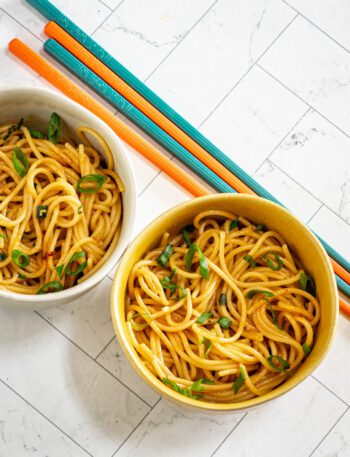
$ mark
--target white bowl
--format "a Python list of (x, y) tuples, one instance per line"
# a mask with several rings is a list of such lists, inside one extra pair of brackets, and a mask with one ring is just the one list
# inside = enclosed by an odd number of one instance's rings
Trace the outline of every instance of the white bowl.
[(11, 308), (41, 309), (68, 303), (86, 293), (98, 284), (114, 266), (126, 248), (132, 231), (135, 215), (136, 199), (135, 176), (125, 148), (117, 135), (102, 121), (86, 109), (62, 95), (47, 89), (27, 86), (20, 88), (11, 87), (7, 88), (0, 88), (0, 125), (13, 121), (18, 121), (23, 117), (27, 126), (46, 129), (51, 114), (54, 110), (62, 119), (74, 138), (75, 128), (83, 125), (91, 127), (101, 134), (109, 145), (115, 160), (115, 169), (125, 185), (125, 191), (122, 197), (123, 207), (122, 228), (118, 244), (106, 262), (90, 277), (85, 281), (68, 289), (59, 292), (42, 295), (26, 295), (0, 290), (0, 304)]

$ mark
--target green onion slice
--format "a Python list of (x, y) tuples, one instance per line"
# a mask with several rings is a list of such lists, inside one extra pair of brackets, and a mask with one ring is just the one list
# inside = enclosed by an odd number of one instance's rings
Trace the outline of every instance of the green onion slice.
[(256, 262), (253, 260), (252, 256), (248, 255), (245, 255), (243, 258), (251, 267), (255, 267), (256, 266)]
[(270, 302), (268, 303), (269, 311), (269, 312), (271, 316), (273, 323), (276, 327), (277, 328), (281, 330), (280, 326), (278, 324), (275, 311), (274, 311)]
[(169, 261), (170, 258), (173, 253), (174, 252), (173, 247), (171, 244), (167, 244), (160, 256), (157, 260), (158, 265), (165, 267)]
[(243, 369), (241, 367), (239, 377), (235, 380), (232, 386), (235, 394), (239, 393), (238, 392), (244, 384), (245, 380), (245, 377)]
[(45, 138), (44, 137), (44, 135), (41, 131), (33, 129), (29, 129), (30, 134), (32, 138), (41, 139)]
[(310, 345), (309, 347), (307, 344), (308, 343), (305, 343), (302, 345), (303, 349), (305, 355), (309, 355), (311, 351)]
[(272, 292), (260, 290), (252, 290), (248, 292), (247, 297), (249, 298), (253, 298), (257, 293), (262, 294), (266, 296), (267, 297), (274, 297), (274, 294)]
[(17, 249), (16, 249), (12, 251), (12, 255), (11, 256), (14, 263), (21, 268), (25, 268), (30, 262), (30, 259), (28, 255)]
[(212, 346), (212, 345), (211, 341), (209, 339), (205, 338), (204, 337), (204, 342), (203, 342), (204, 344), (205, 352), (205, 356), (206, 358), (211, 350)]
[(185, 262), (188, 271), (191, 271), (191, 267), (193, 259), (195, 252), (197, 252), (199, 257), (200, 269), (200, 275), (205, 279), (209, 279), (209, 269), (207, 261), (204, 255), (200, 249), (197, 245), (193, 243), (189, 248), (186, 255)]
[[(187, 388), (183, 388), (181, 387), (173, 381), (172, 381), (167, 378), (162, 378), (162, 382), (170, 387), (175, 391), (187, 397), (195, 399), (199, 399), (203, 397), (204, 396), (200, 394), (196, 395), (193, 395), (192, 392), (193, 385)], [(194, 388), (198, 388), (198, 383), (196, 387)]]
[(27, 158), (23, 151), (16, 146), (14, 149), (13, 164), (17, 174), (22, 178), (27, 174), (29, 167), (29, 163)]
[(313, 280), (303, 272), (301, 272), (300, 275), (299, 280), (299, 284), (301, 289), (304, 290), (314, 296), (316, 296), (316, 290), (315, 285)]
[(38, 219), (42, 219), (46, 218), (48, 206), (46, 205), (38, 205), (36, 215)]
[(225, 316), (221, 316), (217, 323), (219, 324), (222, 329), (228, 329), (230, 326), (232, 322), (232, 320), (231, 320)]
[[(285, 360), (281, 357), (277, 355), (272, 355), (267, 358), (267, 361), (271, 367), (272, 368), (276, 371), (280, 372), (285, 371), (290, 368), (290, 364)], [(277, 364), (273, 361), (276, 360), (280, 365), (281, 366), (275, 365)]]
[(188, 246), (191, 246), (192, 242), (190, 238), (189, 233), (191, 233), (194, 231), (194, 227), (193, 225), (189, 225), (185, 227), (184, 227), (182, 231), (182, 235), (184, 240)]
[(1, 238), (5, 240), (7, 240), (7, 238), (4, 234), (0, 234), (0, 238)]
[(8, 130), (6, 134), (3, 138), (4, 141), (6, 141), (10, 136), (13, 132), (20, 130), (20, 129), (24, 124), (24, 120), (25, 119), (21, 118), (18, 124), (11, 126)]
[[(88, 175), (83, 176), (78, 180), (77, 187), (77, 191), (81, 193), (85, 193), (92, 194), (97, 192), (107, 180), (107, 177), (101, 175), (95, 174), (90, 174)], [(84, 183), (88, 185), (87, 187), (83, 187)], [(91, 185), (93, 185), (94, 184), (93, 188)]]
[(69, 276), (75, 276), (82, 272), (86, 267), (87, 266), (87, 262), (86, 259), (83, 263), (79, 264), (76, 270), (72, 270), (71, 266), (74, 262), (78, 260), (78, 259), (85, 258), (85, 251), (81, 251), (74, 254), (73, 255), (67, 265), (65, 269), (65, 273)]
[(223, 305), (223, 306), (227, 305), (227, 297), (225, 293), (221, 293), (223, 294), (220, 294), (219, 301), (219, 305)]
[(20, 273), (19, 272), (18, 276), (20, 279), (25, 280), (27, 277), (24, 275)]
[(229, 231), (231, 231), (235, 228), (239, 226), (239, 220), (238, 218), (236, 219), (231, 221), (230, 225), (229, 226)]
[(63, 289), (63, 285), (59, 282), (57, 281), (53, 281), (48, 283), (47, 283), (40, 287), (40, 288), (37, 293), (38, 294), (43, 294), (57, 292), (62, 290)]
[(48, 123), (48, 140), (57, 145), (61, 131), (61, 120), (57, 113), (53, 112)]
[(263, 260), (264, 259), (271, 270), (276, 271), (280, 270), (283, 266), (284, 265), (282, 259), (276, 254), (274, 254), (275, 260), (277, 264), (276, 266), (273, 261), (270, 259), (269, 259), (267, 254), (263, 256)]
[(0, 255), (0, 261), (2, 261), (6, 260), (7, 256), (4, 252), (1, 252)]
[(196, 319), (196, 323), (200, 324), (200, 325), (204, 324), (207, 320), (213, 317), (213, 313), (209, 312), (205, 313), (203, 313)]
[(258, 224), (256, 227), (255, 231), (257, 232), (260, 231), (264, 231), (266, 228), (264, 224)]
[(56, 267), (55, 268), (56, 272), (58, 273), (59, 277), (62, 277), (62, 274), (64, 269), (64, 265), (62, 265), (64, 264), (60, 265)]

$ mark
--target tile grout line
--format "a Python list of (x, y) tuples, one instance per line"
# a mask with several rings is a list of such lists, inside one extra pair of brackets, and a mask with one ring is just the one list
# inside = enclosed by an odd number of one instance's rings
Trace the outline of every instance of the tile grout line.
[(102, 26), (111, 16), (111, 15), (115, 13), (120, 6), (126, 1), (124, 0), (122, 0), (115, 8), (111, 8), (106, 5), (101, 0), (97, 0), (102, 4), (107, 7), (110, 11), (110, 12), (94, 30), (90, 35), (92, 37)]
[(161, 401), (162, 397), (160, 397), (150, 410), (147, 413), (139, 422), (136, 426), (123, 441), (118, 447), (111, 457), (115, 457), (116, 455), (124, 444), (126, 443), (131, 436), (142, 423), (146, 418), (153, 410), (158, 404)]
[(270, 160), (270, 158), (272, 155), (281, 145), (295, 128), (310, 111), (311, 109), (309, 106), (306, 110), (298, 119), (292, 126), (288, 131), (277, 144), (270, 152), (262, 162), (258, 166), (252, 174), (252, 176), (254, 176), (264, 164), (265, 162)]
[(145, 404), (149, 407), (151, 408), (152, 406), (136, 393), (128, 386), (113, 374), (104, 367), (101, 363), (96, 360), (89, 354), (66, 335), (54, 325), (47, 319), (41, 315), (38, 311), (34, 311), (34, 313), (38, 315), (41, 318), (49, 325), (52, 327), (66, 339), (84, 354), (91, 360), (95, 363), (107, 373), (115, 379), (129, 391)]
[(35, 411), (52, 425), (63, 434), (71, 441), (75, 444), (90, 456), (92, 457), (94, 456), (81, 445), (70, 436), (56, 424), (50, 419), (46, 416), (38, 409), (27, 400), (20, 394), (16, 391), (2, 379), (0, 379), (0, 382), (4, 385), (10, 390), (17, 396), (20, 398)]
[(328, 436), (332, 431), (335, 427), (345, 415), (349, 410), (350, 408), (349, 405), (336, 421), (330, 429), (317, 445), (313, 450), (309, 456), (310, 457), (315, 453), (315, 452)]
[(305, 225), (308, 225), (310, 222), (318, 213), (323, 207), (324, 205), (321, 203), (317, 210), (313, 213), (311, 217), (309, 217), (309, 218), (305, 223)]
[(111, 11), (113, 11), (113, 8), (112, 8), (105, 3), (104, 2), (103, 0), (98, 0), (98, 2), (102, 4), (104, 6)]
[(313, 379), (319, 384), (323, 387), (340, 401), (349, 408), (350, 408), (350, 405), (337, 394), (328, 387), (322, 382), (314, 375), (311, 375), (312, 380)]
[(317, 109), (312, 105), (295, 92), (280, 80), (271, 73), (264, 67), (259, 63), (256, 63), (256, 65), (277, 82), (300, 100), (306, 104), (308, 106), (316, 113), (325, 120), (327, 121), (334, 127), (348, 138), (350, 138), (350, 133), (345, 132), (345, 131), (329, 119)]
[(198, 127), (199, 130), (205, 123), (214, 113), (227, 98), (233, 91), (242, 81), (250, 72), (254, 67), (266, 53), (289, 27), (294, 21), (298, 16), (298, 12), (292, 19), (278, 34), (267, 47), (260, 55), (245, 72), (238, 80), (233, 86), (216, 105), (212, 110), (201, 122)]
[(326, 204), (319, 198), (310, 191), (302, 184), (294, 178), (277, 164), (275, 163), (273, 159), (269, 159), (270, 162), (290, 179), (295, 183), (299, 185), (302, 189), (308, 193), (323, 206), (326, 208), (342, 221), (349, 226), (349, 222), (348, 222), (339, 214), (333, 209)]
[(318, 30), (328, 38), (333, 41), (333, 42), (339, 46), (348, 53), (350, 53), (350, 50), (348, 49), (334, 38), (324, 30), (302, 13), (294, 7), (291, 5), (285, 0), (280, 0), (288, 6), (293, 10), (299, 14), (299, 16), (300, 16), (311, 24)]
[(248, 414), (248, 412), (243, 415), (243, 416), (232, 429), (223, 440), (219, 445), (214, 451), (211, 455), (210, 457), (213, 457), (224, 443), (234, 431), (240, 424), (245, 418)]
[(193, 30), (202, 20), (208, 13), (218, 1), (219, 0), (215, 0), (211, 5), (188, 30), (183, 36), (169, 52), (156, 66), (149, 74), (144, 80), (145, 83), (159, 68), (168, 58), (175, 50), (184, 40)]
[[(96, 362), (97, 360), (106, 349), (112, 342), (116, 337), (115, 334), (112, 338), (102, 349), (94, 359)], [(112, 279), (110, 278), (108, 277), (108, 279)]]
[(38, 36), (28, 28), (24, 25), (17, 19), (9, 13), (6, 11), (0, 6), (0, 10), (14, 21), (28, 32), (42, 43), (44, 43), (44, 40), (40, 37)]

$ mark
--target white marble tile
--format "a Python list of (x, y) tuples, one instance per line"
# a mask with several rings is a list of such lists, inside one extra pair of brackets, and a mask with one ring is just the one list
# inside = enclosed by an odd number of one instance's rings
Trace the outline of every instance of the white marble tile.
[(349, 325), (349, 321), (340, 314), (334, 341), (330, 350), (325, 359), (314, 373), (315, 377), (332, 391), (336, 393), (339, 397), (350, 405), (350, 393), (348, 387), (348, 381), (350, 374), (350, 367), (348, 361), (348, 351), (350, 342)]
[[(87, 33), (90, 34), (99, 26), (110, 13), (110, 9), (97, 0), (84, 0), (83, 7), (81, 3), (68, 0), (55, 0), (54, 5)], [(34, 34), (44, 40), (47, 39), (43, 32), (44, 25), (49, 21), (44, 16), (31, 6), (24, 0), (0, 0), (0, 6), (18, 21), (30, 30)]]
[(152, 389), (139, 377), (126, 357), (116, 338), (115, 338), (100, 355), (97, 359), (98, 362), (111, 373), (125, 384), (134, 392), (151, 406), (155, 404), (160, 397), (156, 392)]
[(349, 77), (350, 67), (350, 53), (345, 50), (331, 40), (324, 34), (301, 16), (299, 16), (261, 59), (260, 64), (284, 84), (339, 127), (350, 134), (350, 106), (348, 102), (350, 95), (350, 81)]
[(172, 50), (215, 0), (196, 0), (192, 1), (182, 0), (149, 0), (145, 2), (137, 0), (127, 0), (117, 8), (116, 12), (111, 15), (94, 35), (95, 39), (109, 52), (137, 76), (142, 79), (146, 78), (168, 53)]
[(87, 457), (88, 454), (41, 415), (22, 399), (0, 381), (0, 457), (11, 457), (30, 456), (43, 457), (47, 456), (54, 457)]
[(350, 37), (348, 25), (350, 21), (350, 3), (346, 0), (287, 0), (287, 3), (293, 7), (337, 41), (348, 49), (350, 50)]
[(41, 42), (14, 20), (1, 10), (0, 11), (0, 56), (1, 67), (0, 86), (17, 85), (21, 84), (34, 85), (39, 85), (40, 83), (39, 78), (36, 73), (32, 72), (27, 66), (22, 63), (8, 51), (8, 44), (14, 37), (19, 37), (35, 50), (38, 51), (41, 46)]
[(340, 420), (333, 429), (316, 450), (312, 455), (312, 457), (348, 457), (350, 454), (350, 411), (347, 412)]
[(350, 225), (340, 218), (326, 207), (322, 207), (320, 211), (313, 217), (308, 225), (321, 237), (348, 260), (350, 257)]
[[(138, 198), (137, 203), (137, 208), (138, 208), (135, 219), (135, 223), (132, 231), (131, 240), (133, 240), (141, 231), (143, 229), (156, 218), (167, 210), (174, 206), (190, 199), (192, 196), (179, 185), (173, 181), (166, 175), (164, 173), (160, 173), (151, 183), (146, 189)], [(112, 279), (113, 279), (116, 268), (115, 268), (107, 275)], [(140, 167), (139, 173), (136, 169), (136, 176), (142, 177), (142, 171)], [(175, 159), (174, 163), (181, 166)]]
[(125, 0), (101, 0), (102, 4), (103, 3), (110, 8), (114, 10), (115, 9)]
[(155, 455), (171, 457), (209, 457), (214, 452), (216, 448), (236, 424), (243, 415), (216, 415), (200, 414), (182, 409), (162, 399), (134, 432), (118, 452), (118, 457), (154, 457)]
[(227, 457), (234, 448), (235, 455), (242, 457), (258, 456), (263, 457), (307, 457), (344, 411), (346, 406), (312, 378), (308, 378), (306, 381), (289, 393), (282, 397), (278, 401), (269, 403), (266, 407), (248, 414), (218, 450), (214, 457)]
[(151, 77), (147, 82), (157, 93), (194, 125), (198, 125), (213, 109), (243, 75), (257, 58), (261, 55), (295, 15), (294, 11), (280, 1), (274, 0), (219, 0), (209, 12)]
[(149, 407), (69, 341), (35, 313), (23, 313), (0, 309), (0, 378), (41, 412), (69, 436), (95, 457), (104, 457), (112, 454), (145, 415), (148, 411)]
[(305, 223), (309, 220), (322, 205), (318, 200), (297, 183), (288, 176), (267, 159), (264, 163), (254, 175), (254, 177), (257, 181), (283, 204)]
[(270, 159), (274, 163), (337, 213), (346, 220), (350, 220), (350, 162), (349, 157), (350, 139), (326, 120), (312, 110), (304, 117), (272, 155)]
[(259, 166), (306, 111), (308, 107), (296, 97), (258, 67), (254, 67), (247, 75), (234, 89), (213, 114), (205, 121), (200, 130), (217, 146), (245, 170), (250, 173), (256, 170)]
[(110, 300), (111, 280), (107, 277), (95, 288), (87, 294), (71, 302), (70, 304), (42, 311), (39, 313), (60, 331), (92, 357), (95, 358), (113, 337), (114, 332), (111, 320), (110, 309)]

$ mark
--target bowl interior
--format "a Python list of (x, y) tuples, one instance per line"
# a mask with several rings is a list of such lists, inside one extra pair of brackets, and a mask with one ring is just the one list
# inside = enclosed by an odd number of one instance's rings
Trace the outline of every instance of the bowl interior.
[[(97, 272), (84, 282), (69, 289), (54, 294), (29, 296), (4, 291), (0, 291), (0, 300), (5, 298), (15, 302), (21, 302), (22, 306), (32, 307), (35, 301), (34, 309), (36, 309), (59, 304), (60, 300), (66, 301), (84, 293), (105, 277), (115, 264), (127, 246), (132, 229), (134, 220), (136, 201), (135, 181), (132, 168), (123, 145), (115, 133), (99, 119), (87, 110), (64, 96), (50, 90), (34, 87), (26, 87), (22, 88), (8, 88), (0, 90), (0, 125), (9, 122), (17, 122), (23, 117), (26, 125), (47, 131), (48, 120), (55, 110), (62, 120), (64, 134), (78, 141), (75, 131), (77, 127), (84, 125), (92, 128), (102, 135), (108, 144), (114, 157), (116, 171), (121, 178), (125, 186), (125, 191), (122, 196), (123, 210), (122, 228), (118, 244), (115, 250)], [(103, 154), (102, 148), (97, 149)]]
[[(283, 208), (262, 198), (245, 195), (220, 194), (198, 198), (176, 207), (165, 213), (147, 227), (133, 242), (123, 257), (115, 276), (111, 298), (111, 311), (116, 332), (119, 340), (127, 356), (138, 373), (154, 388), (160, 393), (179, 403), (203, 410), (240, 410), (255, 406), (285, 393), (304, 379), (314, 370), (324, 357), (330, 345), (334, 333), (337, 315), (337, 291), (333, 273), (327, 256), (323, 248), (308, 228)], [(140, 361), (140, 358), (132, 346), (130, 338), (127, 332), (124, 315), (124, 303), (127, 280), (132, 267), (144, 254), (157, 245), (164, 232), (178, 233), (182, 228), (192, 221), (194, 216), (202, 211), (211, 209), (224, 210), (243, 216), (256, 223), (262, 223), (280, 233), (285, 239), (288, 245), (299, 258), (307, 272), (314, 278), (317, 289), (317, 295), (321, 305), (321, 319), (318, 327), (315, 345), (310, 355), (303, 363), (295, 374), (283, 384), (265, 395), (242, 402), (224, 404), (203, 402), (190, 399), (172, 391), (148, 371)]]

